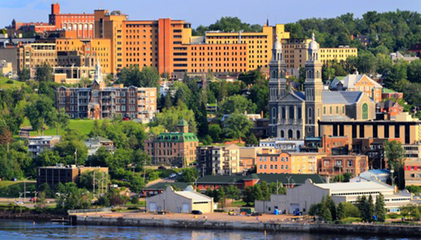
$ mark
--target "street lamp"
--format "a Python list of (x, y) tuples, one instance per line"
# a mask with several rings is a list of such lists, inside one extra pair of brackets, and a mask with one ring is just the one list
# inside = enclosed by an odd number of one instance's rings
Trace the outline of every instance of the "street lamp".
[(31, 176), (28, 176), (28, 177), (24, 179), (24, 198), (23, 202), (25, 203), (26, 199), (26, 180), (29, 178), (31, 178)]
[(290, 187), (290, 180), (292, 176), (288, 176), (290, 177), (287, 177), (288, 181), (288, 184), (287, 189), (289, 185)]

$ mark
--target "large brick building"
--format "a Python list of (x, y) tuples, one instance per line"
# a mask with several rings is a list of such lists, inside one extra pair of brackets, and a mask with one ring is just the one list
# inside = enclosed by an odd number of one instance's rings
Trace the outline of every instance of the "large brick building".
[(134, 119), (139, 119), (143, 122), (148, 122), (154, 117), (157, 110), (157, 92), (156, 88), (139, 88), (134, 86), (124, 87), (120, 85), (111, 87), (106, 87), (102, 78), (101, 67), (98, 61), (94, 79), (90, 88), (69, 88), (62, 86), (57, 89), (57, 109), (64, 108), (71, 118), (89, 118), (94, 119), (111, 118), (117, 115)]
[(369, 170), (368, 161), (368, 157), (365, 155), (332, 155), (328, 156), (322, 157), (319, 163), (319, 168), (318, 173), (321, 175), (330, 176), (334, 176), (346, 173), (351, 173), (354, 177), (365, 171)]
[(157, 137), (153, 137), (145, 141), (144, 148), (145, 146), (145, 152), (152, 157), (152, 164), (157, 165), (168, 165), (185, 166), (191, 163), (196, 160), (196, 147), (200, 145), (197, 136), (193, 133), (189, 132), (188, 124), (185, 120), (181, 120), (178, 124), (179, 132), (167, 132), (159, 134)]

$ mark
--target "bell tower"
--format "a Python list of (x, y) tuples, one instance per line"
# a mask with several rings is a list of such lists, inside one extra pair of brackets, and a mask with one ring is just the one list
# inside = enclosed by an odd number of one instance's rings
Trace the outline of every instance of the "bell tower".
[(322, 64), (319, 59), (319, 46), (315, 39), (315, 36), (313, 32), (312, 36), (312, 40), (309, 44), (308, 53), (308, 59), (305, 64), (306, 74), (306, 79), (304, 84), (305, 90), (305, 99), (306, 97), (305, 106), (305, 117), (306, 115), (305, 124), (305, 137), (315, 137), (319, 135), (318, 121), (322, 118), (322, 94), (323, 86), (321, 74), (322, 74)]
[(285, 76), (286, 74), (286, 66), (285, 62), (283, 58), (283, 52), (281, 43), (277, 33), (273, 43), (272, 58), (269, 64), (269, 71), (270, 75), (269, 86), (270, 93), (269, 98), (269, 113), (270, 117), (269, 130), (269, 136), (276, 136), (279, 116), (279, 110), (278, 103), (279, 99), (286, 95), (287, 91), (287, 84)]

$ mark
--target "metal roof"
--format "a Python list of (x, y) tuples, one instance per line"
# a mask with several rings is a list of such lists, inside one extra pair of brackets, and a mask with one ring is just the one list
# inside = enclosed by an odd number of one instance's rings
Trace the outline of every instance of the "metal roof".
[(316, 183), (315, 185), (321, 188), (330, 190), (332, 195), (333, 194), (339, 192), (350, 192), (354, 191), (358, 192), (379, 191), (393, 191), (393, 187), (392, 187), (388, 185), (377, 182), (354, 182), (352, 183), (348, 182), (346, 183), (328, 183), (318, 184)]

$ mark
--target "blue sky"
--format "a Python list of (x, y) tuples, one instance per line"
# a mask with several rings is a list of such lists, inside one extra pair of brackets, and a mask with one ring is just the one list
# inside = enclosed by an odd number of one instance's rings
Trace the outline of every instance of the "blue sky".
[[(294, 1), (274, 0), (212, 0), (208, 1), (202, 0), (60, 0), (62, 13), (93, 13), (94, 9), (102, 8), (112, 10), (120, 10), (129, 15), (129, 19), (145, 20), (163, 18), (181, 19), (190, 22), (195, 27), (201, 24), (206, 25), (213, 23), (222, 16), (237, 16), (245, 22), (263, 24), (268, 17), (270, 24), (295, 22), (296, 20), (313, 17), (334, 17), (349, 12), (353, 12), (355, 17), (361, 17), (363, 13), (374, 10), (379, 12), (392, 11), (397, 9), (421, 12), (421, 0), (298, 0)], [(9, 25), (13, 19), (24, 22), (29, 21), (42, 21), (47, 22), (52, 0), (0, 0), (0, 28)]]

